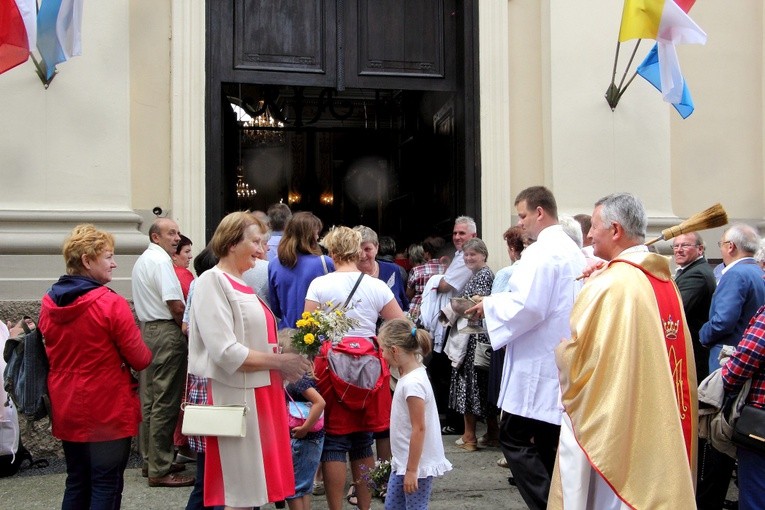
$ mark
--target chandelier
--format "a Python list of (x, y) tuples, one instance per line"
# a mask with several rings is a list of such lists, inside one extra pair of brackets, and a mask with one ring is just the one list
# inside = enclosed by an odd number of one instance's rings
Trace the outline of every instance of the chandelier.
[(244, 172), (243, 165), (240, 164), (237, 168), (236, 194), (237, 198), (242, 200), (251, 198), (255, 196), (257, 192), (254, 188), (251, 189), (248, 183), (244, 179)]
[(258, 147), (270, 147), (283, 145), (285, 137), (283, 129), (284, 123), (274, 118), (270, 112), (270, 108), (266, 106), (260, 100), (257, 110), (261, 114), (240, 121), (244, 135), (251, 145)]

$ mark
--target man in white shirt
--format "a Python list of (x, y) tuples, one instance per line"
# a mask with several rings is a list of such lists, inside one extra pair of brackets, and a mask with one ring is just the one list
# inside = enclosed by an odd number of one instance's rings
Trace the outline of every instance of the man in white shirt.
[(519, 218), (518, 224), (534, 242), (525, 249), (509, 281), (510, 291), (487, 296), (477, 305), (467, 311), (484, 317), (493, 349), (506, 348), (498, 405), (504, 412), (500, 427), (500, 444), (524, 501), (532, 509), (542, 509), (546, 507), (559, 436), (561, 419), (558, 372), (553, 351), (563, 338), (569, 336), (569, 319), (574, 300), (582, 285), (576, 279), (585, 267), (585, 259), (580, 249), (558, 224), (557, 205), (553, 195), (546, 187), (536, 186), (522, 190), (514, 202)]
[[(477, 236), (475, 221), (469, 216), (460, 216), (455, 219), (452, 238), (456, 251), (453, 258), (444, 275), (440, 280), (436, 289), (438, 296), (443, 297), (448, 303), (448, 296), (459, 296), (473, 273), (465, 265), (462, 247), (466, 241)], [(432, 359), (428, 366), (428, 372), (432, 381), (438, 407), (440, 413), (446, 416), (442, 429), (444, 435), (462, 434), (464, 423), (463, 417), (448, 407), (449, 391), (452, 370), (449, 358), (442, 352), (444, 339), (436, 339), (436, 344), (440, 347), (434, 350)], [(430, 319), (430, 323), (436, 322)]]
[(462, 249), (463, 244), (468, 240), (477, 236), (475, 221), (471, 217), (465, 216), (460, 216), (455, 221), (452, 240), (456, 250), (454, 257), (447, 270), (444, 277), (439, 284), (438, 291), (444, 293), (451, 292), (457, 297), (473, 274), (465, 265)]
[(132, 273), (132, 291), (136, 314), (139, 320), (144, 341), (153, 353), (152, 362), (140, 375), (140, 383), (143, 419), (141, 426), (141, 452), (144, 458), (144, 476), (148, 476), (148, 482), (150, 487), (177, 487), (193, 485), (195, 478), (175, 473), (184, 470), (182, 465), (174, 464), (173, 435), (178, 417), (186, 373), (187, 351), (187, 341), (181, 330), (181, 326), (185, 305), (180, 284), (172, 266), (171, 254), (175, 252), (180, 236), (178, 225), (169, 218), (157, 218), (149, 229), (150, 245), (135, 263)]

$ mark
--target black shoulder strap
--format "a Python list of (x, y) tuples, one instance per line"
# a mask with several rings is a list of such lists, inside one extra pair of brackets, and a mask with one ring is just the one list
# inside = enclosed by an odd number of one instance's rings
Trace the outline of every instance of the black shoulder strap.
[(347, 307), (350, 302), (352, 297), (357, 289), (365, 273), (361, 272), (359, 277), (355, 283), (348, 297), (342, 307), (344, 309)]

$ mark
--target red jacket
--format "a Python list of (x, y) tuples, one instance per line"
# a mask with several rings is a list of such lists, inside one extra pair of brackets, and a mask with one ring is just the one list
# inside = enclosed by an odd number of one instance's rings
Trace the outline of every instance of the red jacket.
[(88, 291), (66, 306), (58, 306), (48, 294), (44, 296), (38, 325), (44, 337), (50, 364), (48, 387), (51, 402), (53, 435), (62, 440), (74, 442), (93, 442), (113, 440), (137, 435), (141, 416), (140, 400), (137, 392), (138, 386), (129, 369), (142, 370), (149, 365), (152, 355), (142, 338), (126, 300), (105, 286)]

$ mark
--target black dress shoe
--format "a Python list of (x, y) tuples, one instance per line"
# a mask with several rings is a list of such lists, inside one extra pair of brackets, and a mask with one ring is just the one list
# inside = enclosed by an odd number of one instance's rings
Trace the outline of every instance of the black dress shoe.
[(163, 477), (148, 477), (148, 483), (149, 487), (180, 487), (193, 486), (195, 482), (195, 478), (192, 476), (186, 476), (175, 473), (171, 473)]

